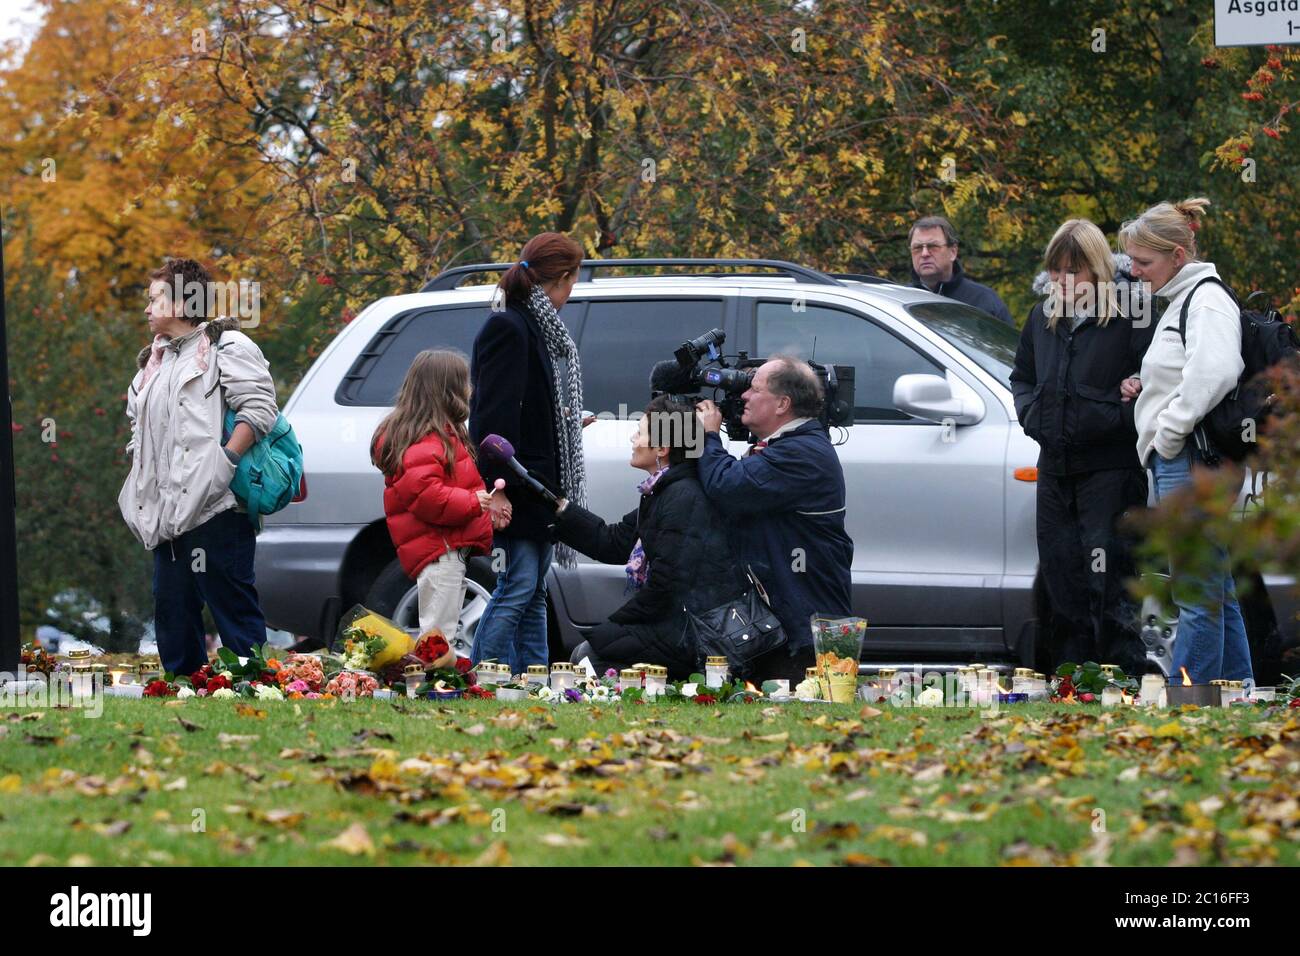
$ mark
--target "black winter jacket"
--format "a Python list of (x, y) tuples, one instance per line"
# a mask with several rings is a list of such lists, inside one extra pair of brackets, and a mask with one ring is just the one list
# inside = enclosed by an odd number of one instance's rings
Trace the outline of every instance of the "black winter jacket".
[(645, 662), (666, 664), (694, 654), (682, 644), (686, 621), (685, 608), (697, 614), (723, 604), (743, 594), (743, 580), (737, 569), (724, 520), (705, 495), (698, 478), (696, 460), (673, 464), (635, 509), (613, 525), (571, 502), (555, 520), (559, 539), (603, 564), (625, 565), (639, 536), (648, 564), (647, 582), (608, 618), (639, 638), (646, 646)]
[(1091, 316), (1071, 331), (1072, 317), (1062, 315), (1053, 331), (1047, 325), (1043, 302), (1034, 306), (1021, 332), (1011, 383), (1018, 419), (1026, 434), (1040, 444), (1038, 467), (1049, 474), (1070, 475), (1105, 469), (1140, 467), (1135, 450), (1134, 400), (1122, 402), (1119, 383), (1138, 372), (1155, 325), (1148, 320), (1142, 329), (1126, 316), (1115, 316), (1103, 327)]
[(761, 453), (738, 459), (732, 457), (716, 432), (707, 433), (699, 464), (702, 486), (732, 523), (732, 533), (740, 562), (749, 565), (770, 596), (772, 609), (786, 631), (791, 656), (812, 647), (811, 616), (841, 617), (853, 614), (851, 568), (855, 547), (846, 530), (846, 487), (842, 464), (824, 426), (813, 419), (773, 440)]
[[(560, 490), (552, 364), (536, 322), (521, 303), (509, 302), (503, 311), (491, 314), (475, 339), (471, 361), (471, 401), (469, 435), (476, 448), (486, 435), (499, 434), (514, 445), (517, 460), (557, 493), (568, 494), (572, 489)], [(495, 535), (549, 541), (554, 509), (539, 496), (527, 491), (521, 479), (509, 468), (488, 460), (480, 452), (478, 468), (489, 490), (497, 477), (505, 479), (513, 511), (511, 524)]]

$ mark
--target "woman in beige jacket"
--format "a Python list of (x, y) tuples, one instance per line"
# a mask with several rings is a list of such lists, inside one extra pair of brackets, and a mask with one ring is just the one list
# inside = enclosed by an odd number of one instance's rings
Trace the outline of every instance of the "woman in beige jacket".
[[(151, 274), (146, 314), (154, 342), (140, 351), (138, 371), (128, 390), (126, 411), (133, 430), (127, 448), (133, 462), (118, 500), (126, 524), (154, 557), (155, 631), (164, 670), (186, 676), (207, 662), (202, 607), (208, 605), (224, 645), (241, 655), (265, 641), (265, 623), (253, 581), (255, 529), (229, 488), (241, 455), (268, 432), (279, 415), (269, 366), (256, 344), (229, 319), (206, 320), (205, 310), (212, 279), (198, 262), (174, 259)], [(236, 411), (237, 423), (231, 435), (222, 435), (226, 408)]]

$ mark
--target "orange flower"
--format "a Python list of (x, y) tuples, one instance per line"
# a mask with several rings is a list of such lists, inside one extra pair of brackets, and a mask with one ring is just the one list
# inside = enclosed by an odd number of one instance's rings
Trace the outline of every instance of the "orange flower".
[(282, 667), (281, 662), (274, 658), (268, 660), (266, 663), (267, 669), (273, 671), (277, 671)]

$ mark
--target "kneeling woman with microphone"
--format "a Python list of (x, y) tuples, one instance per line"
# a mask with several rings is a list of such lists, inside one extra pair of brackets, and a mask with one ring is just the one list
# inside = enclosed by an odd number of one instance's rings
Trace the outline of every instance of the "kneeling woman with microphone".
[(696, 458), (687, 456), (693, 445), (697, 452), (703, 440), (693, 406), (659, 395), (647, 405), (634, 438), (630, 465), (649, 474), (636, 487), (641, 496), (636, 508), (612, 525), (576, 504), (559, 499), (555, 529), (560, 540), (601, 563), (626, 565), (628, 600), (575, 649), (571, 659), (576, 663), (586, 656), (598, 672), (642, 662), (665, 665), (674, 681), (688, 676), (696, 668), (695, 649), (684, 642), (688, 610), (698, 614), (728, 602), (744, 593), (725, 522), (705, 494), (698, 480)]

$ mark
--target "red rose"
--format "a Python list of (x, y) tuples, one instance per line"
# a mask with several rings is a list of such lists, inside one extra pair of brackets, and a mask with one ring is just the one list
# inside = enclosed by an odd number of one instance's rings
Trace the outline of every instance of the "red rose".
[(1085, 703), (1089, 703), (1094, 702), (1095, 698), (1094, 694), (1085, 692), (1079, 696), (1080, 701)]
[(231, 682), (227, 674), (222, 673), (210, 677), (206, 680), (205, 687), (210, 693), (214, 692), (219, 689), (232, 687)]
[(1294, 708), (1300, 708), (1300, 697), (1296, 697), (1290, 701), (1288, 706)]
[(163, 697), (172, 696), (175, 692), (167, 682), (159, 679), (149, 682), (146, 686), (143, 692), (143, 696), (156, 697)]
[(714, 704), (718, 701), (715, 696), (708, 694), (700, 694), (693, 698), (696, 703), (702, 705), (709, 705)]
[(473, 666), (469, 658), (457, 656), (454, 667), (459, 673), (464, 674), (468, 673)]

